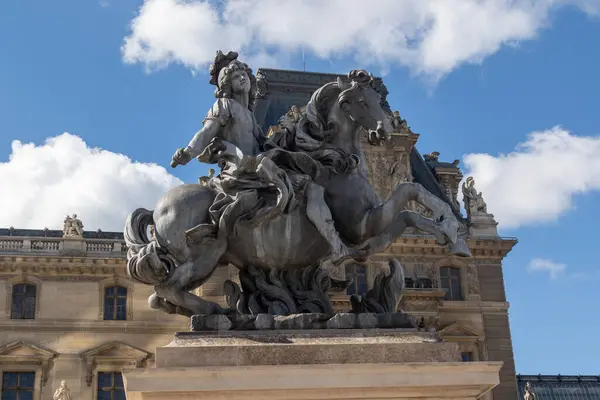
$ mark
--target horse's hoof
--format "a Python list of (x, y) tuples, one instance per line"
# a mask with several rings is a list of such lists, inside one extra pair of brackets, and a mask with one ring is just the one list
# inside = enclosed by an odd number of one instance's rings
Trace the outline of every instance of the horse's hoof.
[(464, 239), (460, 238), (458, 238), (455, 243), (450, 244), (450, 249), (453, 255), (459, 256), (462, 257), (470, 257), (472, 256), (469, 248), (467, 243)]

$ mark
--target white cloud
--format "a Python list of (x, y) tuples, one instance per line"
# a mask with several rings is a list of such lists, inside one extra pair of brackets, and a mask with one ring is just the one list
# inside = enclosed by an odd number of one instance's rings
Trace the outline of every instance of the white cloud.
[(531, 272), (537, 272), (541, 271), (549, 273), (550, 279), (558, 279), (560, 275), (564, 273), (566, 269), (566, 264), (557, 263), (548, 259), (534, 258), (530, 262), (526, 268)]
[(247, 60), (287, 60), (292, 53), (298, 55), (301, 48), (323, 58), (351, 56), (362, 64), (366, 63), (386, 69), (392, 65), (403, 65), (434, 78), (439, 78), (464, 63), (478, 63), (502, 47), (534, 38), (540, 30), (547, 25), (549, 13), (560, 6), (573, 5), (592, 15), (600, 10), (597, 0), (370, 0), (304, 0), (284, 1), (262, 0), (145, 0), (131, 24), (131, 33), (125, 39), (122, 49), (124, 61), (131, 63), (141, 63), (150, 68), (161, 68), (173, 62), (183, 64), (193, 69), (204, 68), (213, 58), (216, 50), (240, 50)]
[(88, 147), (82, 139), (68, 133), (47, 139), (43, 145), (25, 144), (17, 140), (12, 142), (12, 152), (8, 162), (0, 163), (0, 184), (2, 188), (0, 199), (0, 226), (7, 227), (40, 229), (44, 227), (51, 229), (60, 229), (66, 213), (77, 213), (84, 223), (86, 230), (122, 231), (127, 214), (138, 207), (153, 208), (156, 202), (169, 188), (182, 183), (179, 179), (169, 174), (164, 167), (153, 164), (134, 162), (125, 155)]
[(494, 214), (501, 227), (506, 228), (515, 228), (520, 226), (553, 221), (571, 208), (574, 195), (600, 190), (600, 136), (594, 137), (576, 136), (560, 127), (555, 127), (547, 131), (531, 133), (526, 142), (519, 145), (513, 152), (496, 156), (488, 154), (468, 154), (463, 157), (465, 165), (465, 176), (474, 176), (477, 190), (483, 192), (483, 197), (488, 205), (488, 211)]

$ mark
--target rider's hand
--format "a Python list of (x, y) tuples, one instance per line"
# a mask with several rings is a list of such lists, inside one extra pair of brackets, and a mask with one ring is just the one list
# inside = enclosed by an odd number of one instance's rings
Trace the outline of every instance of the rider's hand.
[(185, 148), (179, 148), (174, 154), (172, 158), (173, 162), (180, 165), (185, 165), (191, 161), (192, 157), (188, 150)]

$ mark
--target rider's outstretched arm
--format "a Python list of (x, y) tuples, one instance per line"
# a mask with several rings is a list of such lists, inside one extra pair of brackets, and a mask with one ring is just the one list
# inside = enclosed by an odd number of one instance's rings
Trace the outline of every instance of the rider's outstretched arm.
[(196, 157), (202, 153), (216, 136), (219, 132), (222, 126), (217, 120), (211, 119), (207, 119), (204, 123), (203, 127), (197, 132), (188, 145), (185, 152), (188, 152), (192, 159)]

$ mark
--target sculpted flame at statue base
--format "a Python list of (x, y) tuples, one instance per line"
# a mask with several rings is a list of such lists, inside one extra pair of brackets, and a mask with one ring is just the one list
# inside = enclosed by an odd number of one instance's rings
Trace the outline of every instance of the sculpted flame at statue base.
[[(238, 286), (228, 286), (230, 299), (244, 299), (236, 312), (290, 313), (300, 310), (315, 310), (300, 305), (318, 303), (307, 301), (307, 296), (325, 296), (328, 288), (326, 271), (319, 272), (321, 264), (328, 260), (337, 265), (348, 259), (363, 261), (369, 256), (386, 249), (409, 225), (434, 235), (440, 245), (449, 245), (455, 255), (470, 255), (465, 242), (458, 237), (459, 224), (448, 205), (417, 183), (401, 183), (388, 200), (382, 202), (368, 180), (359, 136), (366, 131), (370, 145), (379, 145), (393, 129), (391, 115), (387, 115), (382, 107), (380, 94), (373, 88), (371, 76), (364, 70), (350, 71), (347, 82), (340, 79), (323, 86), (313, 94), (302, 115), (293, 121), (283, 119), (280, 132), (267, 139), (254, 119), (252, 110), (256, 81), (249, 67), (237, 60), (237, 53), (218, 53), (211, 70), (217, 100), (205, 119), (203, 128), (195, 135), (188, 147), (176, 150), (171, 166), (183, 165), (196, 158), (203, 162), (218, 163), (222, 171), (201, 184), (186, 184), (171, 189), (158, 203), (154, 211), (138, 209), (128, 217), (125, 228), (125, 239), (128, 246), (128, 272), (132, 278), (155, 287), (149, 302), (151, 307), (184, 315), (229, 313), (234, 311), (189, 293), (204, 283), (219, 265), (232, 264), (242, 270), (244, 296)], [(404, 208), (411, 199), (434, 211), (434, 220)], [(152, 238), (147, 232), (153, 226)], [(260, 283), (269, 281), (268, 288)]]

